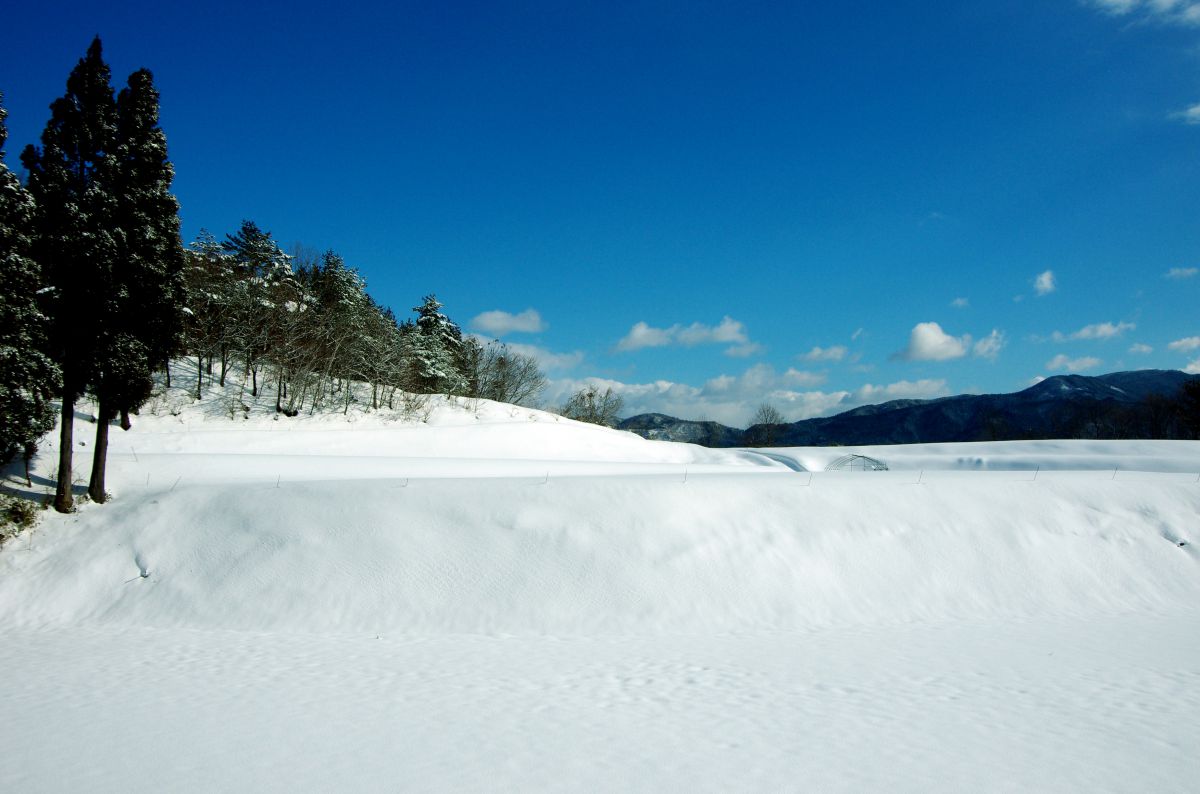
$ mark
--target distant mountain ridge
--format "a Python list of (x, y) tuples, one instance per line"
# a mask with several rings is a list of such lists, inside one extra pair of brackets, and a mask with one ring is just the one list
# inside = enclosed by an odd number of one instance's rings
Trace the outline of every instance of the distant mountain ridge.
[(680, 419), (656, 413), (637, 415), (624, 420), (617, 426), (651, 439), (689, 442), (711, 447), (860, 445), (1058, 438), (1191, 438), (1193, 433), (1172, 402), (1188, 382), (1200, 381), (1200, 377), (1175, 370), (1140, 370), (1096, 376), (1068, 375), (1053, 376), (1019, 392), (1006, 394), (960, 395), (926, 400), (905, 399), (854, 408), (840, 414), (768, 427), (734, 428), (715, 422)]

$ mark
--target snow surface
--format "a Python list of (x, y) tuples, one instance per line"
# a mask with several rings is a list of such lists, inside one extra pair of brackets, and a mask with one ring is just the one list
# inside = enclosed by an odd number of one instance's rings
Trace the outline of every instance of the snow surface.
[[(798, 471), (757, 453), (652, 441), (514, 406), (437, 398), (413, 415), (363, 411), (276, 419), (263, 399), (213, 388), (200, 403), (172, 390), (111, 439), (108, 504), (54, 515), (0, 550), (0, 791), (322, 791), (437, 790), (1189, 791), (1200, 777), (1200, 442), (1029, 442), (774, 450), (811, 471)], [(890, 472), (824, 473), (824, 465), (851, 450), (882, 458)], [(92, 426), (84, 414), (76, 427), (78, 482), (86, 482)], [(55, 455), (50, 438), (36, 465), (33, 496), (49, 491)]]

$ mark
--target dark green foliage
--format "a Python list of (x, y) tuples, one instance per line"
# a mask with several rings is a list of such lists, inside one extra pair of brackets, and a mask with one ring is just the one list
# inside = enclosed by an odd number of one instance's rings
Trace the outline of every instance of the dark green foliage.
[(32, 245), (31, 235), (35, 209), (32, 198), (4, 164), (4, 146), (7, 135), (5, 120), (7, 113), (0, 104), (0, 284), (4, 285), (0, 293), (0, 462), (4, 462), (20, 451), (31, 457), (40, 438), (54, 426), (54, 411), (50, 401), (60, 388), (60, 371), (44, 352), (46, 341), (46, 319), (37, 306), (37, 294), (42, 285), (40, 268), (29, 255)]
[(1200, 380), (1193, 380), (1184, 384), (1176, 400), (1178, 415), (1190, 438), (1200, 439)]
[[(183, 297), (183, 251), (179, 230), (178, 202), (169, 190), (175, 172), (167, 157), (166, 137), (159, 125), (159, 99), (150, 71), (143, 69), (133, 74), (118, 98), (118, 223), (123, 234), (117, 289), (129, 308), (119, 313), (117, 325), (121, 332), (136, 338), (145, 349), (145, 358), (154, 366), (165, 363), (179, 348), (181, 332), (180, 308)], [(138, 405), (122, 404), (119, 408), (132, 411)]]
[(461, 329), (441, 311), (443, 306), (433, 293), (423, 299), (422, 304), (412, 309), (418, 316), (406, 335), (409, 342), (413, 365), (414, 384), (418, 390), (428, 393), (463, 394), (467, 391), (466, 367), (463, 358), (463, 345)]
[(51, 105), (51, 117), (42, 133), (42, 148), (26, 147), (21, 159), (29, 174), (27, 186), (36, 203), (33, 257), (41, 266), (51, 290), (45, 293), (45, 312), (50, 317), (49, 352), (62, 370), (62, 414), (58, 486), (54, 506), (61, 511), (71, 511), (72, 441), (74, 402), (96, 376), (99, 353), (105, 339), (104, 322), (117, 308), (118, 296), (112, 291), (113, 269), (121, 250), (117, 220), (115, 144), (117, 132), (117, 116), (108, 67), (103, 61), (100, 41), (97, 37), (67, 79), (67, 93)]
[(10, 538), (14, 537), (23, 530), (33, 526), (37, 518), (37, 507), (29, 501), (15, 496), (3, 495), (0, 499), (0, 545)]
[(51, 117), (42, 134), (40, 151), (31, 145), (23, 151), (21, 159), (28, 172), (28, 188), (36, 203), (34, 257), (38, 261), (51, 288), (44, 300), (51, 323), (51, 355), (62, 365), (66, 398), (74, 400), (82, 394), (90, 378), (95, 357), (94, 334), (78, 334), (77, 328), (99, 328), (103, 316), (110, 310), (104, 288), (109, 282), (119, 246), (115, 236), (114, 162), (112, 156), (116, 138), (116, 107), (110, 82), (110, 71), (103, 59), (98, 37), (68, 77), (66, 94), (51, 104)]

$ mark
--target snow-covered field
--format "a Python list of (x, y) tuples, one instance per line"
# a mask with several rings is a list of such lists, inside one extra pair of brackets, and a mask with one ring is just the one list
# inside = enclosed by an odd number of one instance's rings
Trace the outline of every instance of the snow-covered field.
[[(230, 420), (231, 395), (216, 390), (198, 405), (174, 391), (111, 440), (108, 504), (52, 515), (0, 551), (0, 791), (780, 790), (811, 791), (1195, 791), (1200, 767), (1200, 442), (1022, 442), (857, 449), (887, 461), (890, 472), (826, 473), (823, 467), (848, 449), (772, 450), (805, 472), (755, 453), (655, 442), (504, 404), (435, 401), (408, 420), (388, 411), (274, 418), (265, 398)], [(76, 428), (78, 480), (85, 484), (92, 426), (84, 415)], [(50, 490), (54, 454), (50, 438), (35, 472), (34, 495)]]

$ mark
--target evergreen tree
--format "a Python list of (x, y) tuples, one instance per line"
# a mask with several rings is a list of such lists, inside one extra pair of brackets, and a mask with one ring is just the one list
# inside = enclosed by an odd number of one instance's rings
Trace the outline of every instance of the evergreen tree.
[(28, 464), (39, 439), (54, 426), (54, 412), (49, 400), (60, 389), (60, 371), (44, 353), (46, 319), (37, 306), (37, 292), (42, 287), (40, 267), (29, 256), (35, 207), (31, 197), (4, 163), (4, 146), (7, 136), (5, 121), (7, 113), (0, 103), (0, 284), (4, 285), (0, 293), (0, 462), (8, 461), (18, 450), (24, 453), (28, 478)]
[(114, 178), (118, 257), (111, 272), (109, 315), (104, 317), (92, 386), (99, 405), (89, 495), (96, 502), (106, 501), (104, 486), (109, 423), (120, 413), (124, 430), (129, 428), (129, 413), (138, 409), (151, 394), (154, 369), (166, 363), (179, 345), (182, 292), (183, 251), (179, 233), (178, 202), (169, 190), (174, 171), (167, 157), (166, 137), (159, 125), (159, 98), (150, 71), (143, 69), (132, 74), (117, 99), (117, 127), (114, 163)]
[(28, 174), (28, 188), (36, 203), (34, 259), (40, 263), (51, 290), (45, 294), (45, 310), (50, 319), (49, 352), (62, 370), (62, 401), (60, 451), (55, 508), (65, 513), (73, 508), (71, 488), (74, 403), (94, 377), (98, 346), (104, 338), (103, 320), (113, 314), (112, 272), (119, 248), (116, 222), (113, 153), (116, 137), (116, 110), (109, 67), (103, 61), (101, 43), (98, 36), (68, 77), (66, 94), (50, 105), (51, 116), (41, 136), (41, 150), (29, 145), (20, 156)]
[[(244, 220), (236, 235), (227, 235), (222, 247), (229, 257), (235, 272), (234, 290), (231, 296), (232, 332), (232, 352), (239, 354), (248, 374), (253, 373), (256, 383), (260, 357), (267, 351), (270, 341), (290, 319), (280, 314), (299, 297), (298, 285), (291, 268), (291, 258), (282, 251), (269, 232), (262, 230), (252, 221)], [(230, 351), (223, 351), (222, 369), (220, 383), (224, 385), (225, 354)]]
[(237, 287), (237, 279), (231, 257), (209, 231), (202, 229), (196, 240), (191, 243), (186, 253), (184, 310), (186, 349), (197, 356), (196, 399), (201, 399), (203, 377), (206, 370), (211, 378), (214, 356), (220, 355), (224, 366), (225, 355), (232, 343), (234, 301), (233, 297)]
[(458, 326), (440, 311), (443, 306), (433, 293), (424, 298), (421, 305), (413, 309), (418, 315), (415, 325), (407, 335), (413, 359), (415, 385), (421, 390), (428, 393), (463, 394), (467, 391), (468, 381), (464, 371), (462, 334)]

